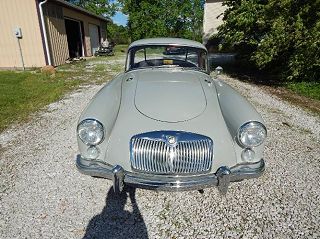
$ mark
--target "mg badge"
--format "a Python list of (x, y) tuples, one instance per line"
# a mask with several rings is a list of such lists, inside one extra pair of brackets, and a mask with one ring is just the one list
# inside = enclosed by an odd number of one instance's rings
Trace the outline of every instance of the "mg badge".
[(168, 136), (167, 139), (167, 144), (171, 147), (175, 147), (177, 144), (177, 140), (175, 136)]

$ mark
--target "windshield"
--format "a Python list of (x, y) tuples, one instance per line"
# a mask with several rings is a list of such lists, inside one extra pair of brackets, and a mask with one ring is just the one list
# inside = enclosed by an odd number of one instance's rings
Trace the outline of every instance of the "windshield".
[(152, 46), (145, 45), (131, 48), (128, 53), (128, 56), (126, 70), (130, 70), (135, 69), (152, 67), (165, 68), (171, 68), (178, 67), (186, 69), (194, 69), (203, 71), (207, 72), (207, 53), (204, 49), (191, 47), (179, 46), (166, 45), (160, 46)]

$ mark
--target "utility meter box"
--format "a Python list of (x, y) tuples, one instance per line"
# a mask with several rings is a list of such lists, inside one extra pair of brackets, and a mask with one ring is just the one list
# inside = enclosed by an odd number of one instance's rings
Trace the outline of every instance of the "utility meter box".
[(14, 30), (14, 34), (16, 37), (17, 38), (22, 38), (22, 32), (20, 27), (16, 27)]

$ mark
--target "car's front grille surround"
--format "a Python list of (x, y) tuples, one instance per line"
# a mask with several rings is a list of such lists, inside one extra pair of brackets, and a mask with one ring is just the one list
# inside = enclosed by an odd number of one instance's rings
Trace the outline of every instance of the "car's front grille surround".
[[(133, 136), (130, 143), (130, 155), (131, 165), (133, 170), (147, 173), (160, 174), (175, 174), (179, 175), (184, 174), (202, 174), (210, 171), (211, 169), (213, 158), (213, 142), (209, 137), (192, 133), (177, 131), (155, 131)], [(173, 137), (176, 139), (176, 143), (172, 145), (168, 142), (168, 137)]]

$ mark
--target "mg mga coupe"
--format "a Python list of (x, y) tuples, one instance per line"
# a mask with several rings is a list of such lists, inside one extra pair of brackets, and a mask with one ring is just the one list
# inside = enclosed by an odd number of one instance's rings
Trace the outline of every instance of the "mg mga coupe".
[(113, 180), (113, 189), (119, 194), (125, 185), (146, 189), (178, 191), (183, 190), (201, 190), (208, 187), (217, 186), (221, 193), (226, 193), (230, 182), (259, 177), (264, 171), (263, 149), (267, 133), (263, 120), (251, 104), (232, 88), (218, 78), (218, 73), (211, 79), (209, 67), (207, 50), (202, 44), (190, 40), (171, 38), (155, 38), (135, 41), (129, 46), (126, 60), (125, 71), (106, 84), (93, 98), (80, 117), (77, 129), (77, 135), (80, 154), (76, 157), (76, 165), (80, 172), (87, 175)]

